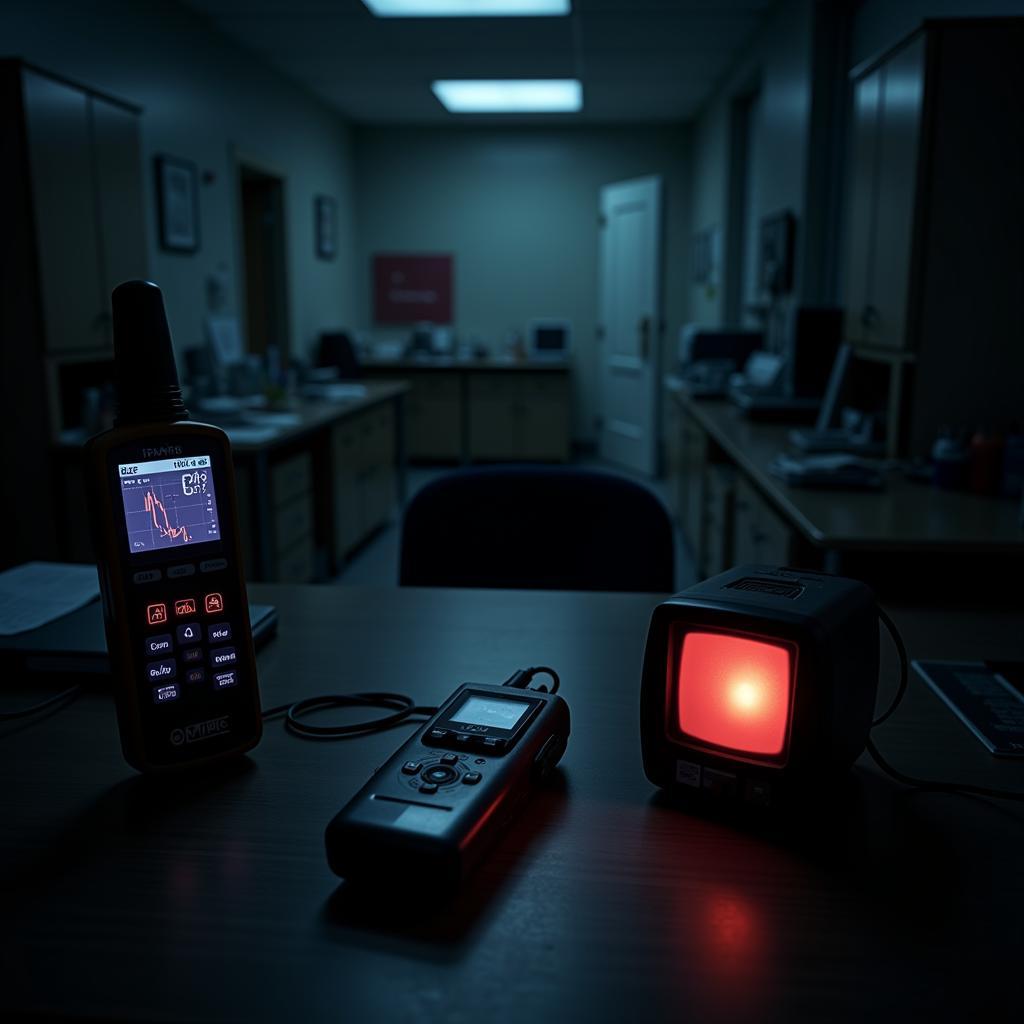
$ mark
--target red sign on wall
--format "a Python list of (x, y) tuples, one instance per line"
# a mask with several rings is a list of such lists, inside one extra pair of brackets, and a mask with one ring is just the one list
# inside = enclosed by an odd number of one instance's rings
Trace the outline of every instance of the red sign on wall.
[(443, 325), (452, 324), (452, 292), (453, 258), (451, 254), (433, 255), (379, 255), (373, 256), (374, 304), (374, 319), (377, 324), (410, 324), (423, 321)]

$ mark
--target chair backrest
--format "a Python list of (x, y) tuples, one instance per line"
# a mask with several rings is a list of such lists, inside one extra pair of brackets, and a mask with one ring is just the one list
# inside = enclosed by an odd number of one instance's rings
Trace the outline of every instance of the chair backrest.
[(318, 367), (337, 367), (340, 380), (355, 380), (361, 378), (362, 372), (351, 338), (345, 331), (325, 332), (320, 335), (316, 361)]
[(664, 506), (648, 489), (625, 478), (608, 473), (562, 467), (504, 466), (455, 471), (427, 485), (409, 502), (403, 522), (399, 582), (405, 586), (433, 586), (670, 592), (674, 582), (674, 550), (671, 524)]

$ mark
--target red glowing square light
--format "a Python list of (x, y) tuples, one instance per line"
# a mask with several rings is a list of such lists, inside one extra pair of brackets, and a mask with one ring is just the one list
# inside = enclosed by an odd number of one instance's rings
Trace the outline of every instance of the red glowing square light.
[(679, 661), (677, 689), (678, 725), (682, 733), (696, 740), (752, 755), (779, 756), (785, 748), (791, 703), (791, 649), (781, 644), (734, 635), (690, 631), (684, 638)]

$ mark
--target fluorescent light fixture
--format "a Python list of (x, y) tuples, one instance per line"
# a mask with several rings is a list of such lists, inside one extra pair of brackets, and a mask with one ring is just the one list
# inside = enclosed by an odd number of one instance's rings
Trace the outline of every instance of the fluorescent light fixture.
[(552, 80), (440, 80), (432, 83), (433, 92), (448, 111), (455, 113), (527, 113), (576, 112), (582, 109), (582, 84), (576, 79)]
[(571, 7), (570, 0), (362, 0), (370, 11), (378, 17), (462, 17), (557, 16), (569, 15)]

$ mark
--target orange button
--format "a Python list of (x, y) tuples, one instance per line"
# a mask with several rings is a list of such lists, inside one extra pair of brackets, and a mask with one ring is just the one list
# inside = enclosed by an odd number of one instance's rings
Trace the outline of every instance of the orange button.
[(210, 593), (205, 596), (205, 610), (207, 614), (214, 614), (223, 612), (224, 608), (223, 596), (219, 593)]
[(154, 603), (147, 606), (146, 611), (147, 623), (150, 625), (155, 625), (163, 623), (167, 621), (167, 607), (166, 603)]
[(178, 617), (195, 614), (197, 610), (196, 600), (193, 598), (181, 599), (175, 601), (175, 615)]

